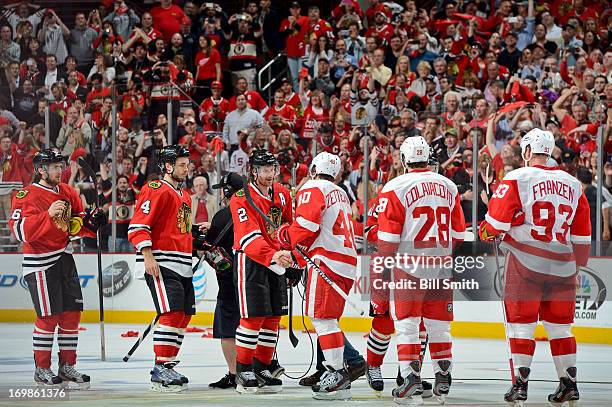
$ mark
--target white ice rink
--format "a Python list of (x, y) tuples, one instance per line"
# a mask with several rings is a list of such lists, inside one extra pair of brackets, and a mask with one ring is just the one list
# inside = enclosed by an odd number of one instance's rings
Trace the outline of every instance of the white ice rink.
[[(189, 390), (179, 394), (161, 394), (148, 391), (149, 371), (152, 365), (152, 353), (151, 336), (146, 340), (127, 364), (121, 360), (136, 338), (123, 338), (119, 335), (128, 330), (143, 331), (141, 325), (106, 325), (106, 339), (107, 361), (100, 362), (99, 331), (98, 325), (86, 324), (80, 334), (78, 369), (92, 377), (91, 390), (71, 392), (68, 401), (50, 401), (40, 402), (8, 399), (9, 389), (33, 385), (33, 362), (31, 346), (32, 324), (0, 324), (0, 405), (28, 406), (67, 405), (92, 407), (101, 406), (169, 406), (224, 405), (281, 406), (330, 405), (330, 402), (312, 400), (310, 389), (298, 386), (297, 381), (283, 377), (284, 389), (281, 394), (241, 396), (232, 390), (210, 390), (206, 385), (222, 377), (227, 369), (217, 340), (201, 338), (202, 333), (187, 333), (180, 354), (181, 364), (176, 368), (190, 378)], [(510, 385), (504, 341), (492, 340), (456, 339), (453, 348), (454, 361), (453, 384), (446, 405), (477, 406), (504, 406), (502, 395)], [(578, 373), (581, 396), (580, 406), (612, 406), (612, 346), (578, 345)], [(555, 372), (547, 342), (538, 342), (533, 364), (527, 406), (547, 406), (546, 395), (556, 389)], [(394, 380), (397, 369), (397, 356), (393, 339), (383, 367), (383, 373), (387, 379), (382, 399), (375, 397), (363, 377), (352, 384), (353, 401), (333, 403), (345, 406), (394, 406), (390, 393), (395, 385)], [(279, 359), (290, 375), (298, 375), (306, 370), (310, 361), (310, 341), (305, 333), (297, 332), (300, 342), (296, 350), (289, 343), (286, 330), (282, 330), (278, 348)], [(362, 334), (352, 333), (347, 336), (361, 353), (365, 355), (366, 341)], [(427, 356), (423, 374), (424, 379), (433, 376)], [(438, 405), (434, 399), (425, 399), (425, 405)], [(57, 370), (57, 362), (54, 354), (53, 369)]]

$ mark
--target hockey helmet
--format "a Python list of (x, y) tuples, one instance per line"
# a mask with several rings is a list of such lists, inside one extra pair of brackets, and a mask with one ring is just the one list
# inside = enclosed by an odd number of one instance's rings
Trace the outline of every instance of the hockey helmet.
[(336, 155), (328, 152), (322, 152), (317, 155), (313, 158), (309, 171), (311, 176), (314, 177), (317, 175), (327, 175), (335, 179), (341, 169), (341, 162), (340, 158)]
[(405, 167), (409, 164), (415, 163), (428, 162), (430, 155), (430, 147), (426, 141), (422, 136), (416, 136), (405, 139), (400, 148), (400, 155), (402, 163)]
[(276, 158), (272, 153), (267, 150), (263, 149), (254, 149), (249, 159), (249, 164), (250, 162), (251, 167), (266, 166), (275, 166), (279, 164)]
[(520, 141), (521, 155), (524, 161), (525, 159), (525, 153), (528, 146), (530, 147), (532, 154), (543, 154), (551, 157), (555, 144), (554, 136), (550, 131), (534, 128), (525, 134)]
[(231, 172), (233, 173), (229, 173), (222, 178), (219, 183), (212, 186), (213, 189), (222, 189), (225, 197), (227, 198), (231, 197), (234, 193), (243, 188), (243, 179), (239, 174)]
[(168, 163), (172, 165), (175, 165), (178, 158), (182, 157), (186, 157), (188, 158), (190, 154), (188, 149), (186, 147), (179, 145), (169, 145), (161, 148), (158, 157), (158, 166), (161, 172), (165, 172), (165, 163)]
[(35, 154), (33, 158), (33, 165), (36, 172), (40, 167), (53, 163), (63, 163), (64, 159), (60, 153), (54, 150), (50, 149), (43, 149)]

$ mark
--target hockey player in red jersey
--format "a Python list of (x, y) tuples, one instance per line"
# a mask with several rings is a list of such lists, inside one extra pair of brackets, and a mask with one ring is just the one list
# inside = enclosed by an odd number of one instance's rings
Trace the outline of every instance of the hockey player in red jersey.
[[(278, 231), (278, 238), (283, 249), (291, 250), (299, 245), (313, 261), (317, 262), (322, 271), (344, 291), (348, 294), (356, 277), (357, 256), (353, 229), (351, 221), (351, 206), (347, 194), (333, 182), (341, 170), (340, 157), (327, 152), (321, 152), (313, 159), (310, 169), (311, 179), (304, 184), (297, 195), (296, 220), (290, 225), (283, 225)], [(351, 397), (351, 389), (350, 375), (343, 365), (344, 337), (338, 323), (344, 309), (345, 301), (319, 274), (313, 267), (308, 265), (308, 282), (306, 288), (306, 311), (316, 331), (325, 360), (324, 364), (327, 369), (317, 384), (312, 387), (314, 398), (324, 400), (347, 399)]]
[(192, 276), (191, 198), (178, 187), (187, 177), (189, 158), (189, 151), (181, 145), (171, 145), (161, 149), (158, 158), (158, 164), (163, 177), (159, 180), (149, 181), (142, 189), (137, 199), (135, 212), (128, 230), (128, 238), (137, 250), (136, 257), (135, 278), (144, 279), (151, 293), (156, 310), (160, 318), (153, 335), (153, 347), (155, 355), (155, 364), (151, 374), (151, 390), (162, 392), (177, 392), (187, 388), (188, 378), (174, 370), (186, 327), (195, 311), (195, 298)]
[[(38, 385), (52, 386), (67, 385), (71, 388), (89, 388), (90, 377), (75, 370), (79, 323), (83, 305), (83, 298), (70, 242), (72, 236), (94, 236), (98, 226), (105, 222), (103, 213), (96, 211), (85, 214), (78, 193), (68, 185), (60, 182), (64, 165), (62, 156), (53, 150), (47, 149), (36, 153), (32, 161), (36, 172), (34, 183), (19, 191), (15, 196), (12, 203), (13, 212), (8, 224), (16, 238), (23, 243), (23, 272), (37, 316), (33, 333), (33, 344), (35, 367), (34, 378)], [(57, 339), (59, 350), (59, 371), (57, 376), (51, 371), (51, 356), (56, 326), (58, 330)]]
[(560, 383), (556, 391), (548, 396), (548, 400), (553, 403), (573, 402), (579, 399), (576, 381), (576, 342), (570, 328), (574, 320), (577, 267), (586, 265), (591, 241), (591, 228), (589, 206), (580, 182), (572, 176), (556, 167), (546, 166), (555, 145), (552, 133), (538, 129), (533, 129), (523, 137), (520, 143), (521, 151), (526, 167), (515, 170), (506, 175), (490, 200), (488, 212), (480, 229), (480, 237), (484, 240), (490, 240), (504, 233), (502, 246), (508, 249), (505, 266), (504, 304), (507, 317), (507, 330), (515, 371), (516, 381), (505, 395), (505, 401), (521, 405), (527, 398), (528, 380), (532, 358), (535, 350), (534, 332), (539, 319), (547, 330), (551, 350)]
[[(275, 348), (281, 316), (288, 312), (287, 279), (293, 277), (286, 269), (294, 264), (290, 251), (282, 250), (275, 238), (276, 228), (283, 222), (289, 222), (292, 218), (292, 205), (290, 193), (287, 189), (275, 181), (279, 171), (277, 159), (268, 150), (256, 149), (251, 155), (249, 162), (251, 181), (233, 196), (230, 201), (230, 208), (234, 225), (234, 249), (236, 253), (234, 265), (234, 274), (241, 320), (236, 332), (236, 390), (240, 393), (276, 393), (282, 391), (282, 381), (272, 376), (270, 368)], [(275, 227), (268, 224), (254, 206), (260, 210), (274, 223)]]
[[(408, 138), (400, 147), (400, 156), (407, 173), (395, 178), (386, 184), (379, 197), (378, 218), (378, 250), (381, 256), (394, 256), (397, 252), (415, 254), (422, 259), (449, 256), (455, 243), (462, 240), (465, 230), (465, 222), (456, 185), (452, 181), (427, 169), (430, 148), (422, 136)], [(442, 271), (432, 267), (412, 268), (410, 264), (401, 268), (395, 267), (391, 272), (391, 281), (415, 281), (416, 288), (390, 291), (389, 311), (394, 321), (397, 335), (400, 372), (404, 382), (392, 392), (395, 400), (401, 403), (420, 402), (423, 391), (420, 375), (421, 370), (419, 332), (419, 325), (422, 317), (429, 337), (430, 351), (435, 377), (433, 392), (443, 401), (450, 389), (452, 361), (450, 327), (452, 317), (452, 290), (442, 289), (420, 289), (418, 278), (438, 278)]]

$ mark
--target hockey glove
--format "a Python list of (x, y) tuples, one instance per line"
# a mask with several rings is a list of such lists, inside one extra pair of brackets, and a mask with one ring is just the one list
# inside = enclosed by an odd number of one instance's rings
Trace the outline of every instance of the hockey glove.
[(303, 271), (303, 269), (290, 267), (291, 268), (286, 268), (285, 277), (286, 275), (287, 281), (287, 285), (291, 287), (295, 287), (298, 284), (302, 277)]
[(481, 240), (484, 241), (493, 241), (495, 238), (495, 234), (494, 234), (487, 229), (491, 229), (492, 227), (485, 221), (484, 221), (480, 224), (479, 235)]
[(289, 234), (289, 229), (290, 225), (288, 224), (282, 224), (276, 231), (276, 237), (281, 247), (281, 249), (286, 250), (290, 250), (293, 248), (292, 247)]
[(74, 236), (78, 235), (82, 228), (83, 224), (83, 220), (81, 217), (75, 216), (75, 217), (70, 218), (68, 231), (70, 236)]
[(86, 214), (83, 218), (83, 225), (90, 230), (97, 233), (98, 228), (103, 224), (107, 223), (108, 219), (104, 211), (98, 208), (94, 208), (93, 210), (91, 209), (86, 210)]

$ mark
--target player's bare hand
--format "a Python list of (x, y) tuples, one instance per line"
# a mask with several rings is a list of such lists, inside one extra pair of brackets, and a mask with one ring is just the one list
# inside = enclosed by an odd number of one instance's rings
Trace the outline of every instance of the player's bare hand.
[(273, 255), (272, 262), (273, 262), (279, 265), (284, 268), (290, 267), (293, 263), (293, 259), (290, 251), (284, 250), (282, 250), (277, 252)]
[(62, 214), (66, 207), (66, 202), (62, 200), (58, 200), (54, 202), (53, 202), (49, 208), (48, 211), (50, 217), (54, 218), (59, 216)]
[(154, 257), (150, 256), (144, 256), (144, 260), (145, 272), (150, 275), (157, 278), (160, 272), (159, 264), (157, 262)]

